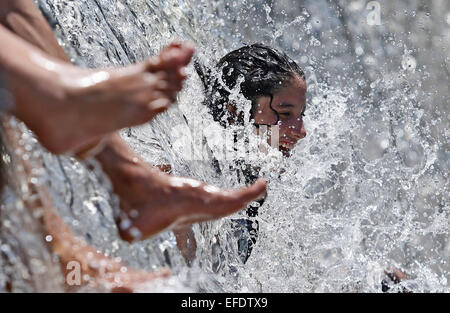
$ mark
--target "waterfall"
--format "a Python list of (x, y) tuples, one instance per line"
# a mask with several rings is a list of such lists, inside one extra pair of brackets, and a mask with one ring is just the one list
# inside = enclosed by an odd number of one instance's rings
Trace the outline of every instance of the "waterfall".
[[(28, 157), (36, 167), (31, 184), (46, 185), (59, 213), (76, 234), (110, 257), (119, 259), (133, 267), (150, 270), (170, 266), (173, 275), (159, 291), (262, 292), (380, 292), (385, 269), (389, 266), (401, 268), (410, 278), (401, 285), (415, 292), (449, 292), (450, 244), (448, 96), (449, 92), (450, 6), (446, 0), (346, 1), (244, 0), (240, 1), (174, 0), (36, 0), (73, 63), (91, 68), (125, 65), (143, 60), (155, 54), (174, 39), (189, 40), (195, 43), (199, 60), (208, 67), (228, 52), (247, 43), (262, 42), (285, 51), (306, 71), (308, 95), (305, 123), (308, 135), (295, 148), (290, 159), (264, 159), (267, 170), (262, 172), (269, 181), (267, 198), (258, 217), (260, 231), (258, 241), (247, 264), (240, 263), (229, 218), (193, 226), (198, 246), (196, 261), (188, 268), (177, 248), (174, 234), (168, 231), (144, 241), (130, 244), (120, 240), (113, 216), (119, 200), (112, 192), (108, 179), (94, 161), (80, 162), (68, 156), (55, 156), (44, 150), (29, 130), (13, 118), (8, 123), (23, 135), (18, 141), (23, 150), (19, 155)], [(50, 249), (45, 231), (38, 228), (40, 214), (26, 209), (32, 195), (14, 158), (16, 150), (7, 145), (1, 159), (8, 179), (3, 191), (0, 218), (0, 291), (61, 291), (64, 278)], [(198, 130), (214, 132), (217, 127), (202, 103), (202, 87), (193, 67), (187, 69), (189, 77), (176, 105), (146, 125), (120, 131), (121, 136), (149, 163), (157, 162), (148, 142), (155, 139), (163, 148), (174, 174), (196, 178), (223, 187), (237, 187), (239, 183), (233, 173), (224, 172), (218, 179), (211, 163), (186, 156), (186, 147), (195, 148)], [(282, 176), (270, 172), (272, 168), (283, 169)]]

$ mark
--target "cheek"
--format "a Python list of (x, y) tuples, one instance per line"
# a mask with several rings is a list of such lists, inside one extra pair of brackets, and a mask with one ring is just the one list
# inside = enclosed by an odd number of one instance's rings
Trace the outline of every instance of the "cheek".
[(287, 137), (285, 136), (287, 135), (289, 128), (289, 126), (285, 124), (281, 124), (279, 127), (279, 138)]
[(295, 131), (293, 132), (298, 132), (304, 127), (304, 123), (302, 118), (293, 118), (286, 121), (282, 121), (280, 127), (284, 129), (282, 130), (285, 132), (290, 132)]
[(296, 141), (305, 137), (306, 133), (303, 120), (297, 121), (297, 120), (290, 123), (282, 123), (279, 127), (279, 137), (280, 139), (287, 138), (291, 140), (295, 140)]
[(257, 124), (274, 125), (278, 122), (278, 118), (277, 114), (273, 112), (269, 107), (269, 109), (265, 108), (258, 108), (254, 110), (253, 117), (256, 125)]

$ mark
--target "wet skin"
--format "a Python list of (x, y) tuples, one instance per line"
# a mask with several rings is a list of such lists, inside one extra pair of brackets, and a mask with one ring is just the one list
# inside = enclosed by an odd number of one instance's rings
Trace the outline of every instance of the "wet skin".
[(175, 229), (184, 228), (193, 223), (217, 219), (234, 213), (241, 210), (250, 202), (265, 195), (266, 191), (266, 181), (261, 179), (251, 186), (237, 190), (227, 190), (214, 187), (193, 179), (168, 175), (149, 165), (133, 153), (119, 135), (115, 134), (108, 139), (109, 143), (102, 153), (96, 158), (103, 164), (103, 168), (106, 173), (113, 181), (115, 193), (119, 195), (121, 208), (123, 213), (122, 218), (118, 221), (119, 231), (123, 239), (130, 241), (147, 238), (167, 228)]
[[(54, 141), (54, 136), (43, 134), (39, 137), (41, 124), (52, 123), (56, 129), (66, 129), (65, 136), (61, 136), (64, 140), (54, 145), (67, 145), (71, 138), (79, 143), (93, 137), (87, 133), (98, 124), (105, 126), (100, 133), (109, 129), (113, 130), (125, 126), (124, 116), (128, 116), (128, 121), (146, 121), (165, 109), (173, 102), (185, 79), (184, 68), (192, 57), (193, 49), (190, 45), (174, 43), (167, 47), (157, 56), (148, 61), (127, 67), (108, 70), (89, 70), (81, 69), (67, 63), (68, 58), (52, 34), (49, 26), (32, 2), (27, 0), (16, 0), (0, 3), (0, 10), (3, 14), (2, 21), (14, 34), (0, 24), (0, 32), (11, 44), (11, 48), (24, 59), (20, 62), (0, 49), (0, 56), (4, 57), (2, 64), (13, 77), (17, 76), (33, 90), (22, 89), (23, 94), (13, 90), (14, 95), (19, 98), (15, 112), (17, 117), (27, 119), (31, 125), (36, 124), (35, 131), (38, 135), (40, 142)], [(137, 211), (139, 215), (130, 217), (131, 227), (135, 226), (141, 233), (142, 239), (155, 234), (168, 227), (215, 219), (235, 212), (244, 207), (247, 203), (265, 193), (265, 182), (260, 182), (250, 187), (232, 191), (219, 189), (192, 179), (167, 175), (144, 163), (116, 133), (104, 136), (105, 148), (96, 156), (113, 182), (114, 191), (120, 196), (121, 205), (125, 213)], [(75, 103), (49, 95), (62, 82), (75, 86), (70, 95), (74, 95)], [(55, 83), (48, 88), (52, 82), (45, 80), (44, 84), (34, 78), (42, 76), (47, 78), (56, 75)], [(10, 15), (4, 13), (4, 6), (8, 4), (13, 7)], [(52, 57), (34, 46), (47, 48)], [(33, 44), (33, 46), (14, 36), (19, 35)], [(29, 59), (29, 68), (22, 68), (19, 63), (26, 63)], [(80, 137), (73, 139), (73, 133)], [(72, 121), (71, 112), (76, 116)], [(173, 209), (178, 201), (178, 209)], [(36, 26), (43, 32), (35, 30)], [(77, 120), (80, 124), (72, 124)], [(66, 56), (60, 61), (60, 56)], [(85, 124), (82, 119), (88, 120)]]
[[(50, 241), (48, 247), (52, 249), (52, 252), (58, 255), (61, 268), (67, 283), (64, 287), (66, 291), (73, 292), (79, 287), (89, 285), (100, 290), (109, 290), (113, 292), (130, 292), (138, 290), (145, 290), (147, 284), (158, 278), (166, 278), (170, 272), (166, 269), (152, 272), (137, 270), (127, 266), (118, 259), (109, 258), (96, 248), (86, 243), (84, 239), (74, 235), (70, 227), (59, 215), (46, 184), (39, 185), (28, 183), (29, 196), (22, 198), (26, 207), (30, 212), (39, 211), (42, 218), (36, 219), (37, 224), (32, 228), (42, 234), (42, 238), (50, 236)], [(15, 173), (18, 177), (14, 178), (20, 181), (31, 181), (33, 171), (41, 168), (41, 164), (32, 163), (30, 159), (23, 157), (24, 150), (19, 143), (22, 133), (18, 128), (12, 127), (7, 119), (0, 118), (3, 137), (8, 144), (10, 154), (16, 165), (23, 169)], [(79, 286), (69, 283), (68, 279), (74, 279), (73, 273), (79, 273)], [(11, 292), (13, 284), (7, 277), (6, 289)], [(78, 265), (79, 272), (74, 272), (74, 265)]]
[[(143, 162), (116, 133), (103, 135), (113, 130), (147, 121), (166, 109), (173, 102), (185, 76), (183, 69), (191, 59), (194, 50), (191, 46), (177, 43), (172, 44), (151, 60), (124, 68), (101, 70), (84, 70), (67, 63), (69, 59), (58, 43), (46, 21), (31, 0), (0, 1), (0, 41), (5, 49), (0, 48), (0, 67), (10, 77), (10, 88), (17, 101), (13, 113), (27, 124), (36, 134), (40, 142), (51, 151), (57, 153), (82, 150), (103, 138), (104, 148), (95, 156), (111, 180), (114, 190), (120, 197), (120, 205), (123, 213), (119, 224), (119, 232), (125, 240), (144, 239), (169, 227), (181, 227), (192, 223), (216, 219), (233, 213), (243, 208), (250, 202), (266, 193), (266, 182), (261, 180), (249, 187), (235, 190), (223, 190), (192, 179), (167, 175)], [(71, 249), (61, 249), (61, 260), (71, 257)], [(77, 252), (77, 258), (81, 260), (87, 250), (83, 249)]]
[[(271, 97), (261, 97), (257, 99), (257, 103), (252, 110), (252, 114), (255, 125), (279, 125), (279, 149), (285, 157), (289, 157), (291, 151), (297, 142), (306, 136), (306, 132), (303, 118), (306, 107), (306, 95), (307, 89), (306, 82), (297, 75), (289, 80), (288, 84), (273, 95), (272, 104)], [(271, 143), (270, 133), (268, 136), (268, 144)]]
[(189, 63), (194, 51), (193, 46), (186, 44), (174, 43), (167, 47), (158, 55), (149, 60), (126, 67), (105, 69), (84, 69), (72, 65), (68, 57), (57, 42), (50, 27), (32, 1), (28, 0), (5, 0), (0, 2), (0, 41), (5, 48), (0, 50), (0, 66), (5, 73), (11, 90), (15, 98), (15, 106), (10, 111), (25, 123), (37, 136), (43, 146), (53, 153), (74, 153), (99, 140), (103, 135), (127, 126), (137, 125), (150, 120), (157, 114), (167, 109), (175, 100), (185, 78), (184, 67)]
[[(138, 118), (150, 118), (167, 108), (163, 101), (159, 102), (157, 94), (151, 95), (146, 89), (159, 92), (162, 100), (172, 102), (178, 88), (176, 83), (172, 86), (158, 83), (158, 78), (164, 81), (180, 82), (185, 78), (181, 64), (188, 62), (190, 52), (188, 47), (182, 48), (176, 43), (165, 56), (129, 68), (94, 71), (77, 69), (66, 63), (69, 59), (54, 37), (51, 29), (31, 0), (5, 0), (0, 2), (0, 40), (7, 49), (0, 49), (0, 68), (6, 70), (15, 83), (15, 93), (28, 92), (19, 83), (28, 84), (32, 93), (38, 96), (44, 95), (57, 104), (65, 103), (67, 106), (55, 106), (54, 120), (49, 122), (45, 100), (37, 106), (43, 110), (33, 110), (29, 102), (21, 100), (23, 106), (17, 110), (34, 130), (43, 144), (55, 152), (76, 151), (97, 141), (100, 134), (123, 123), (110, 116), (105, 118), (104, 111), (94, 117), (94, 121), (74, 125), (73, 119), (68, 121), (73, 128), (64, 127), (66, 117), (60, 112), (70, 108), (76, 114), (96, 113), (95, 109), (81, 105), (77, 108), (83, 96), (96, 96), (100, 104), (107, 105), (108, 93), (120, 82), (135, 82), (129, 86), (115, 91), (125, 93), (119, 98), (124, 104), (133, 86), (142, 97), (130, 98), (130, 106), (142, 112), (142, 116), (133, 115), (127, 123), (134, 124)], [(110, 176), (116, 193), (120, 195), (121, 207), (126, 215), (131, 215), (131, 226), (121, 230), (121, 235), (130, 240), (134, 239), (130, 232), (131, 227), (136, 227), (143, 238), (171, 225), (177, 228), (189, 223), (218, 217), (235, 212), (238, 206), (244, 207), (249, 198), (256, 198), (265, 193), (265, 182), (261, 181), (249, 188), (235, 191), (220, 191), (193, 180), (165, 175), (142, 162), (117, 135), (108, 135), (105, 148), (97, 157)], [(306, 135), (303, 123), (299, 118), (299, 110), (305, 103), (306, 84), (297, 77), (290, 86), (274, 95), (272, 107), (280, 116), (280, 143), (293, 144)], [(90, 255), (98, 250), (84, 244), (81, 249), (73, 249), (73, 242), (80, 240), (74, 237), (69, 227), (57, 216), (48, 216), (47, 228), (59, 246), (55, 250), (60, 256), (64, 267), (69, 260), (77, 260), (82, 264), (90, 264)], [(112, 289), (116, 291), (133, 291), (136, 284), (167, 275), (163, 273), (155, 274), (130, 270), (122, 274), (117, 263), (101, 254), (94, 258), (105, 263), (115, 275), (122, 275), (127, 284), (121, 289)], [(255, 123), (268, 124), (277, 122), (276, 115), (270, 108), (270, 98), (260, 98), (261, 113), (255, 114)], [(86, 90), (79, 84), (67, 94), (66, 81), (61, 86), (58, 70), (79, 82), (89, 82)], [(24, 63), (30, 56), (27, 52), (39, 57), (48, 58), (51, 69), (44, 69), (35, 59), (24, 67)], [(170, 72), (145, 82), (145, 77), (156, 72)], [(96, 278), (101, 274), (94, 266), (89, 268), (89, 274)], [(285, 155), (289, 155), (290, 148), (279, 147)], [(151, 222), (153, 209), (159, 222)], [(34, 46), (18, 41), (17, 35)], [(113, 99), (112, 104), (120, 111), (120, 105)], [(175, 200), (187, 204), (183, 209)], [(216, 204), (220, 207), (218, 211), (211, 210)], [(102, 127), (97, 127), (94, 122), (102, 122)], [(56, 135), (47, 129), (57, 129)], [(173, 201), (163, 202), (175, 195)], [(294, 104), (288, 108), (283, 103)], [(174, 67), (170, 60), (177, 60)], [(92, 107), (98, 102), (90, 101)], [(104, 281), (105, 277), (100, 277), (98, 281)], [(32, 113), (27, 112), (26, 106)], [(103, 93), (104, 98), (98, 96)]]
[[(251, 112), (254, 120), (254, 125), (279, 125), (279, 144), (278, 149), (282, 152), (285, 157), (289, 157), (291, 151), (296, 143), (305, 137), (306, 133), (303, 118), (306, 107), (306, 95), (307, 89), (306, 82), (297, 76), (293, 76), (286, 85), (273, 95), (272, 104), (271, 97), (260, 97)], [(190, 265), (195, 257), (196, 244), (195, 237), (190, 227), (176, 229), (174, 233), (177, 239), (177, 244), (187, 263)], [(267, 136), (267, 142), (270, 146), (272, 140), (269, 133)], [(233, 115), (235, 111), (232, 106), (227, 107)], [(190, 247), (188, 247), (187, 242), (188, 237), (190, 242)]]
[(106, 134), (124, 127), (141, 124), (152, 119), (155, 115), (164, 111), (175, 101), (176, 93), (182, 89), (182, 82), (186, 77), (182, 70), (189, 62), (193, 54), (193, 48), (187, 45), (173, 44), (168, 47), (152, 60), (122, 68), (99, 70), (82, 69), (48, 56), (29, 44), (18, 40), (4, 27), (0, 25), (0, 39), (5, 40), (10, 47), (9, 51), (0, 52), (0, 57), (8, 78), (7, 82), (15, 98), (15, 106), (12, 110), (13, 114), (20, 119), (36, 134), (43, 146), (53, 153), (75, 152), (91, 142), (97, 140)]

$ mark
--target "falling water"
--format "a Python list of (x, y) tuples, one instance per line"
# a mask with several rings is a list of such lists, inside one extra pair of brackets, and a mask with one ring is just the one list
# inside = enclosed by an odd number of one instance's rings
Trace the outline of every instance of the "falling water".
[[(120, 240), (113, 217), (119, 201), (112, 193), (108, 180), (94, 161), (81, 163), (70, 157), (52, 155), (42, 149), (29, 131), (11, 119), (12, 126), (21, 129), (23, 156), (32, 159), (36, 167), (34, 184), (46, 184), (60, 214), (76, 233), (105, 254), (137, 268), (153, 270), (170, 265), (173, 277), (157, 288), (161, 291), (303, 292), (380, 292), (387, 266), (401, 268), (410, 278), (401, 284), (413, 292), (449, 292), (450, 244), (448, 96), (450, 59), (450, 9), (448, 1), (284, 1), (124, 0), (38, 0), (38, 4), (74, 63), (84, 67), (103, 67), (128, 64), (149, 58), (174, 39), (191, 40), (197, 45), (197, 58), (208, 67), (229, 51), (248, 43), (262, 42), (281, 49), (294, 58), (307, 74), (308, 96), (305, 123), (308, 135), (297, 145), (291, 158), (283, 159), (273, 151), (260, 160), (261, 172), (269, 181), (268, 196), (257, 217), (260, 227), (258, 242), (245, 266), (239, 259), (229, 218), (193, 226), (198, 246), (196, 262), (188, 268), (177, 248), (174, 235), (170, 231), (142, 242), (130, 244)], [(220, 146), (217, 126), (202, 104), (202, 86), (193, 68), (188, 67), (189, 77), (176, 105), (147, 125), (121, 131), (122, 137), (149, 163), (171, 162), (173, 174), (192, 177), (223, 187), (235, 187), (240, 184), (232, 170), (217, 178), (211, 162), (200, 161), (202, 154), (196, 148), (204, 130), (213, 151)], [(62, 290), (63, 276), (58, 270), (57, 259), (47, 247), (50, 238), (38, 226), (39, 213), (27, 211), (23, 200), (31, 196), (11, 155), (4, 151), (1, 158), (11, 176), (2, 197), (0, 251), (0, 290), (25, 291)], [(155, 149), (156, 142), (165, 149), (163, 153)], [(228, 160), (220, 160), (223, 169)]]

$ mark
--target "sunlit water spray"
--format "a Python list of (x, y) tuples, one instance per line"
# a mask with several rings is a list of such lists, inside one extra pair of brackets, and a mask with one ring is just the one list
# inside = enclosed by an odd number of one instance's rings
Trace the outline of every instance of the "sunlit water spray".
[[(341, 292), (379, 292), (388, 266), (402, 268), (411, 278), (401, 284), (412, 291), (449, 292), (450, 246), (449, 238), (448, 131), (448, 56), (449, 46), (448, 4), (442, 0), (424, 7), (413, 1), (379, 2), (382, 10), (381, 25), (373, 25), (374, 12), (367, 9), (365, 1), (349, 1), (347, 6), (307, 0), (302, 6), (295, 1), (225, 3), (221, 1), (82, 1), (42, 0), (37, 2), (51, 23), (63, 46), (78, 65), (92, 67), (128, 64), (155, 54), (176, 37), (196, 42), (199, 61), (210, 67), (226, 53), (246, 43), (261, 41), (282, 49), (295, 59), (307, 74), (308, 96), (305, 124), (308, 135), (298, 143), (290, 159), (282, 158), (274, 150), (259, 159), (260, 174), (269, 180), (268, 195), (258, 214), (259, 238), (247, 263), (243, 264), (238, 255), (236, 237), (229, 218), (193, 226), (198, 248), (195, 263), (189, 268), (179, 253), (173, 232), (166, 232), (143, 242), (130, 244), (119, 239), (113, 216), (118, 204), (107, 179), (93, 161), (83, 165), (72, 158), (54, 156), (42, 150), (25, 129), (21, 143), (26, 157), (44, 166), (45, 171), (35, 173), (35, 183), (47, 184), (60, 213), (75, 232), (106, 254), (134, 267), (152, 270), (169, 265), (174, 274), (167, 283), (147, 289), (160, 291)], [(188, 67), (189, 78), (175, 108), (157, 117), (151, 124), (121, 131), (122, 137), (148, 162), (153, 164), (170, 163), (174, 174), (192, 177), (223, 187), (241, 186), (230, 158), (219, 159), (223, 175), (219, 177), (210, 161), (199, 150), (206, 135), (209, 148), (214, 152), (221, 148), (223, 129), (215, 123), (202, 103), (203, 88), (193, 68)], [(30, 197), (17, 169), (9, 168), (16, 182), (10, 182), (2, 204), (2, 220), (0, 288), (13, 280), (13, 290), (62, 290), (64, 279), (57, 269), (57, 260), (45, 247), (50, 238), (34, 226), (38, 217), (26, 215), (21, 197)], [(2, 162), (11, 164), (5, 153)], [(231, 218), (244, 217), (243, 212)]]

